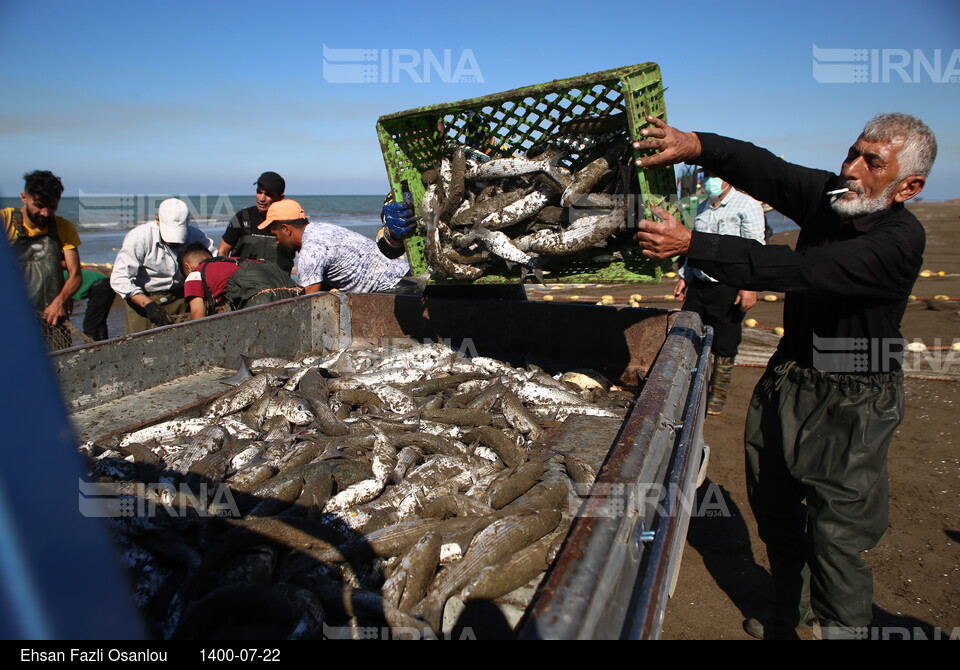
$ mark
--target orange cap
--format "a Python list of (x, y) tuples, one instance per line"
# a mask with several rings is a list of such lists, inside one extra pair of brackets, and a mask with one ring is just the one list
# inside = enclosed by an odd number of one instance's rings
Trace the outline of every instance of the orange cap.
[(268, 209), (264, 222), (258, 225), (258, 229), (263, 229), (268, 228), (274, 221), (289, 221), (303, 219), (307, 218), (300, 204), (293, 200), (288, 199), (284, 199), (272, 203)]

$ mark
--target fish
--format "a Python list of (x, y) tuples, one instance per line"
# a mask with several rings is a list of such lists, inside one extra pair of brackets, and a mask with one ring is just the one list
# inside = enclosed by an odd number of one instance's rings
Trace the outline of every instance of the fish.
[(494, 564), (513, 554), (552, 531), (560, 523), (561, 513), (555, 510), (544, 510), (531, 515), (511, 516), (495, 521), (477, 535), (462, 561), (452, 566), (439, 582), (434, 585), (428, 595), (414, 610), (437, 630), (440, 626), (443, 607), (450, 596), (457, 592), (484, 568)]
[[(459, 209), (450, 220), (449, 225), (455, 228), (469, 226), (473, 226), (494, 214), (510, 208), (517, 209), (517, 204), (522, 201), (530, 195), (525, 188), (496, 194), (483, 199), (478, 198), (470, 207)], [(461, 242), (461, 246), (465, 246), (466, 240)], [(522, 204), (518, 209), (523, 209)]]
[(247, 513), (247, 517), (271, 517), (288, 508), (298, 500), (303, 490), (303, 482), (298, 478), (294, 478), (273, 486), (260, 486), (251, 492), (252, 497), (259, 499), (258, 503)]
[(537, 381), (526, 380), (522, 382), (514, 382), (507, 384), (518, 398), (524, 403), (535, 405), (568, 405), (579, 406), (588, 404), (581, 396), (561, 386), (548, 385)]
[(549, 202), (549, 195), (544, 189), (538, 189), (501, 208), (495, 210), (483, 217), (475, 220), (474, 225), (487, 231), (496, 231), (519, 223), (537, 215)]
[(466, 181), (488, 181), (494, 179), (512, 178), (537, 173), (543, 173), (563, 187), (572, 182), (572, 177), (567, 169), (559, 164), (560, 154), (552, 152), (537, 160), (517, 157), (495, 159), (475, 166), (467, 171), (465, 177)]
[(343, 377), (331, 380), (328, 386), (331, 391), (338, 391), (346, 389), (363, 389), (370, 390), (376, 394), (375, 388), (385, 385), (397, 386), (418, 381), (424, 376), (421, 370), (402, 367), (396, 367), (387, 369), (382, 369), (362, 375)]
[[(130, 554), (136, 570), (147, 570), (140, 601), (156, 634), (219, 634), (217, 626), (205, 627), (198, 612), (215, 612), (231, 599), (199, 605), (211, 594), (236, 584), (277, 589), (252, 594), (277, 609), (280, 624), (271, 634), (299, 637), (317, 636), (317, 617), (346, 616), (328, 604), (333, 592), (351, 597), (350, 614), (369, 622), (381, 617), (434, 630), (446, 599), (457, 594), (466, 599), (486, 599), (492, 588), (535, 579), (556, 543), (541, 552), (540, 539), (552, 532), (563, 538), (579, 503), (573, 481), (591, 477), (587, 464), (543, 450), (544, 422), (566, 413), (626, 413), (630, 397), (591, 387), (583, 391), (532, 365), (523, 370), (489, 357), (459, 355), (445, 343), (394, 338), (380, 346), (357, 345), (333, 354), (313, 353), (310, 370), (299, 363), (303, 357), (264, 367), (208, 405), (200, 418), (181, 419), (116, 438), (114, 450), (91, 444), (95, 473), (109, 481), (124, 481), (132, 498), (142, 497), (159, 510), (190, 509), (183, 519), (164, 512), (148, 519), (116, 519), (112, 527), (125, 537), (162, 537), (164, 549)], [(548, 532), (544, 514), (561, 520)], [(221, 630), (238, 631), (234, 617)], [(160, 481), (153, 488), (142, 481)]]
[(245, 356), (241, 356), (241, 360), (251, 372), (261, 372), (268, 369), (276, 369), (283, 368), (291, 364), (290, 360), (279, 357), (271, 356), (263, 356), (255, 358), (249, 358)]
[(585, 214), (576, 219), (568, 228), (557, 231), (540, 231), (516, 240), (516, 246), (521, 250), (554, 256), (567, 255), (589, 248), (601, 242), (626, 223), (624, 205), (618, 202), (616, 207), (611, 211), (602, 210), (593, 214)]
[[(416, 633), (419, 639), (437, 639), (436, 633), (423, 622), (408, 614), (401, 611), (380, 593), (341, 584), (326, 584), (318, 588), (324, 610), (334, 612), (342, 616), (357, 617), (375, 625), (385, 625), (392, 629)], [(324, 632), (333, 630), (327, 626)]]
[(465, 153), (462, 147), (457, 147), (453, 153), (449, 165), (449, 179), (445, 186), (445, 201), (439, 212), (440, 219), (446, 221), (453, 214), (455, 209), (459, 206), (464, 188), (464, 182), (466, 167)]
[(601, 178), (610, 172), (611, 168), (610, 161), (605, 157), (600, 157), (589, 164), (576, 173), (573, 180), (565, 189), (560, 200), (560, 206), (565, 207), (570, 207), (577, 203), (579, 198), (591, 192)]
[(477, 409), (463, 408), (440, 408), (436, 409), (421, 409), (420, 416), (422, 420), (433, 421), (441, 423), (450, 424), (461, 426), (485, 426), (491, 424), (493, 420), (492, 416), (489, 412)]
[(419, 462), (423, 457), (423, 451), (419, 448), (415, 446), (407, 446), (400, 450), (397, 456), (397, 463), (390, 475), (392, 483), (396, 484), (403, 480), (409, 468)]
[(555, 552), (564, 539), (566, 528), (552, 532), (511, 556), (504, 562), (483, 568), (477, 574), (460, 592), (460, 598), (465, 602), (480, 600), (495, 600), (526, 584), (544, 573), (551, 566)]
[(249, 467), (235, 474), (227, 479), (226, 483), (235, 491), (242, 493), (248, 493), (275, 475), (278, 471), (277, 467), (268, 463), (260, 463), (260, 464)]
[(440, 205), (436, 193), (436, 185), (431, 185), (426, 191), (421, 201), (421, 217), (424, 224), (424, 244), (429, 263), (434, 270), (458, 279), (475, 279), (482, 275), (482, 270), (476, 267), (459, 264), (449, 259), (442, 253), (443, 243), (441, 237), (441, 228), (446, 231), (446, 226), (440, 220), (439, 215)]
[(245, 359), (241, 358), (241, 362), (235, 374), (227, 377), (216, 380), (222, 383), (233, 386), (238, 385), (253, 375), (248, 366)]
[(312, 422), (315, 418), (312, 412), (310, 411), (308, 402), (300, 396), (285, 390), (280, 390), (278, 397), (279, 401), (278, 413), (284, 417), (287, 421), (295, 425), (302, 426), (306, 425)]
[(473, 443), (481, 443), (491, 448), (507, 467), (513, 468), (523, 464), (527, 459), (526, 453), (511, 439), (499, 430), (489, 426), (480, 426), (465, 436), (465, 440), (468, 444)]
[(537, 420), (526, 408), (517, 396), (513, 392), (505, 391), (501, 398), (501, 405), (506, 421), (513, 427), (522, 433), (528, 435), (530, 439), (534, 440), (538, 439), (543, 432)]
[(212, 402), (202, 418), (207, 419), (218, 418), (244, 409), (256, 400), (265, 394), (267, 390), (277, 379), (276, 375), (268, 373), (256, 375), (243, 382)]
[(397, 574), (403, 575), (403, 588), (396, 604), (400, 611), (408, 611), (423, 598), (439, 564), (442, 535), (438, 531), (433, 531), (424, 536), (404, 555), (397, 570)]
[(571, 453), (566, 453), (564, 456), (565, 466), (570, 477), (575, 483), (583, 485), (592, 485), (596, 480), (597, 476), (597, 472), (592, 466), (582, 459)]
[[(447, 142), (437, 165), (422, 172), (426, 189), (420, 205), (424, 229), (423, 238), (429, 271), (434, 275), (472, 282), (487, 273), (518, 274), (522, 284), (531, 273), (542, 283), (553, 265), (565, 268), (575, 261), (555, 262), (556, 257), (575, 256), (582, 261), (608, 263), (632, 254), (634, 243), (618, 233), (626, 225), (629, 197), (636, 192), (636, 175), (624, 115), (616, 114), (555, 122), (555, 128), (565, 128), (560, 135), (551, 130), (542, 142), (512, 156), (478, 159), (475, 152), (453, 141)], [(601, 249), (609, 259), (605, 261), (594, 261)], [(493, 232), (503, 232), (510, 246), (500, 237), (489, 235)]]
[(427, 228), (425, 236), (425, 246), (430, 264), (435, 270), (453, 278), (470, 280), (479, 278), (483, 272), (479, 267), (458, 263), (442, 252), (444, 246), (443, 239), (449, 238), (449, 231), (442, 223), (438, 222)]
[(143, 443), (155, 440), (159, 442), (163, 442), (175, 438), (190, 438), (202, 431), (209, 426), (209, 421), (204, 419), (174, 419), (128, 433), (121, 438), (118, 444), (119, 449), (134, 443)]
[(390, 411), (399, 414), (407, 414), (415, 411), (416, 407), (412, 397), (394, 386), (384, 384), (371, 387), (371, 391), (384, 405)]
[(421, 510), (421, 516), (425, 518), (446, 518), (450, 516), (470, 516), (481, 517), (491, 515), (495, 512), (493, 508), (469, 496), (457, 493), (447, 493), (432, 500)]
[(544, 464), (540, 461), (529, 461), (516, 466), (511, 474), (496, 481), (489, 487), (486, 495), (481, 498), (482, 502), (494, 509), (499, 509), (517, 498), (535, 485), (544, 471)]
[(323, 512), (328, 513), (346, 510), (371, 500), (382, 492), (386, 483), (386, 478), (374, 477), (351, 485), (331, 498), (323, 508)]
[(185, 448), (179, 458), (169, 465), (170, 469), (182, 475), (186, 474), (194, 463), (210, 453), (218, 451), (230, 434), (220, 426), (215, 424), (210, 424), (194, 436)]
[(507, 235), (497, 230), (489, 230), (485, 228), (481, 228), (474, 233), (482, 242), (491, 253), (508, 262), (522, 265), (528, 267), (532, 267), (533, 258), (518, 248)]
[(457, 387), (467, 382), (473, 381), (484, 380), (487, 376), (480, 372), (468, 372), (432, 378), (409, 383), (399, 387), (404, 391), (413, 396), (430, 395), (436, 394), (447, 389)]

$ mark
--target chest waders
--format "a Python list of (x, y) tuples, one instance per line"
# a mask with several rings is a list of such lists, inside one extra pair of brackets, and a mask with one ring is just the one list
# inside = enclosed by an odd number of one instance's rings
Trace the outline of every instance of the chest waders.
[(23, 223), (21, 211), (14, 209), (11, 215), (11, 222), (17, 234), (13, 247), (23, 274), (30, 301), (36, 310), (42, 311), (60, 294), (65, 282), (61, 265), (62, 255), (62, 245), (57, 234), (55, 218), (51, 220), (47, 233), (30, 237)]
[(249, 212), (243, 210), (239, 214), (243, 232), (231, 253), (237, 258), (265, 260), (276, 264), (283, 270), (289, 274), (293, 266), (293, 254), (277, 244), (276, 238), (271, 235), (261, 235), (252, 233), (253, 228), (249, 218)]
[(16, 232), (16, 237), (12, 245), (23, 274), (25, 286), (31, 303), (36, 311), (43, 335), (49, 350), (54, 351), (72, 346), (73, 339), (65, 324), (66, 319), (55, 325), (48, 324), (43, 316), (43, 310), (58, 296), (64, 285), (65, 281), (61, 264), (62, 256), (62, 245), (56, 230), (56, 220), (52, 219), (45, 234), (33, 236), (29, 236), (23, 223), (22, 213), (15, 208), (11, 214), (11, 222)]
[(237, 268), (227, 281), (224, 292), (224, 298), (233, 310), (265, 304), (300, 294), (300, 289), (289, 276), (273, 263), (248, 259), (217, 257), (204, 260), (199, 267), (208, 315), (216, 313), (218, 306), (210, 290), (206, 277), (206, 270), (211, 263), (222, 262), (234, 263)]

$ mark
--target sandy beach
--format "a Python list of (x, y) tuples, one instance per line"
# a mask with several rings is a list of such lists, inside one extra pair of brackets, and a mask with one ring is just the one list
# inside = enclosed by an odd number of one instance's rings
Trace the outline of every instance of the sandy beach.
[[(905, 382), (906, 417), (891, 446), (889, 459), (890, 493), (889, 529), (876, 548), (865, 555), (874, 572), (874, 627), (867, 636), (910, 639), (958, 636), (960, 632), (960, 459), (956, 446), (959, 435), (957, 409), (960, 405), (960, 353), (932, 347), (948, 347), (960, 337), (960, 202), (918, 203), (910, 207), (927, 229), (924, 267), (932, 276), (918, 278), (901, 328), (907, 341), (919, 340), (929, 348)], [(756, 329), (747, 328), (726, 411), (720, 416), (707, 418), (704, 437), (711, 450), (706, 483), (700, 490), (701, 497), (711, 483), (720, 486), (729, 515), (692, 519), (677, 587), (666, 611), (662, 639), (752, 639), (740, 628), (744, 618), (761, 613), (772, 605), (772, 587), (765, 550), (756, 533), (756, 525), (747, 502), (743, 472), (742, 428), (751, 391), (762, 372), (760, 359), (768, 356), (777, 339), (772, 329), (782, 325), (782, 302), (759, 301), (747, 316), (759, 322)], [(543, 293), (557, 299), (595, 302), (606, 294), (622, 305), (631, 294), (641, 294), (643, 306), (669, 308), (675, 279), (655, 286), (617, 286), (564, 288)], [(797, 232), (777, 233), (769, 243), (793, 245)]]

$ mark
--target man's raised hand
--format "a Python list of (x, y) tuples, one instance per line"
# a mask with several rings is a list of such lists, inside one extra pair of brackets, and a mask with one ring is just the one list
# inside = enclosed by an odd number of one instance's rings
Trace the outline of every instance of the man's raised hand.
[(664, 121), (652, 116), (647, 116), (646, 120), (652, 124), (653, 128), (645, 128), (640, 131), (640, 135), (644, 138), (633, 143), (634, 149), (642, 151), (655, 150), (654, 154), (641, 158), (636, 161), (637, 166), (647, 168), (693, 161), (698, 158), (702, 150), (699, 138), (694, 132), (683, 132), (667, 125)]
[(644, 219), (640, 222), (639, 231), (635, 236), (645, 257), (655, 260), (660, 260), (686, 254), (689, 247), (691, 236), (691, 231), (660, 207), (651, 203), (651, 212), (662, 221), (657, 222)]

